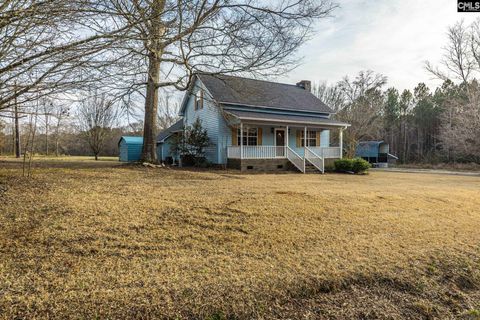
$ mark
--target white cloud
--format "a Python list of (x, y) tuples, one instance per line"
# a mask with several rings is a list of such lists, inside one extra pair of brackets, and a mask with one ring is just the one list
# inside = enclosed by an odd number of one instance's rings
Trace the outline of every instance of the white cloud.
[(370, 69), (388, 76), (390, 85), (401, 89), (412, 89), (421, 81), (432, 87), (438, 85), (439, 81), (435, 80), (425, 71), (424, 64), (426, 60), (436, 63), (440, 60), (446, 41), (447, 28), (462, 19), (469, 23), (480, 16), (474, 13), (456, 13), (456, 0), (382, 0), (378, 1), (358, 0), (342, 1), (334, 17), (318, 23), (316, 36), (302, 48), (300, 55), (304, 57), (303, 64), (288, 75), (279, 79), (283, 82), (295, 82), (302, 79), (309, 79), (313, 81), (325, 81), (332, 83), (339, 81), (344, 75), (354, 76), (360, 70)]

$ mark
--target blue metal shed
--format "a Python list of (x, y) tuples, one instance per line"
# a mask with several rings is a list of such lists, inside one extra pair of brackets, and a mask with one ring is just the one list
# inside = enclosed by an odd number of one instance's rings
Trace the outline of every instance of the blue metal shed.
[(120, 139), (118, 144), (120, 153), (119, 160), (123, 162), (130, 162), (139, 161), (141, 157), (142, 150), (143, 144), (143, 137), (133, 136), (122, 136)]
[(398, 159), (397, 157), (391, 154), (390, 155), (389, 144), (382, 141), (362, 141), (357, 144), (356, 149), (355, 156), (363, 158), (371, 163), (376, 164), (387, 163)]

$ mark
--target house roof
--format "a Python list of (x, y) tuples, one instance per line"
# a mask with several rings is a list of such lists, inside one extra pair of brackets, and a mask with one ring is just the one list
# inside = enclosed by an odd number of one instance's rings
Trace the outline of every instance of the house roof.
[(137, 136), (122, 136), (119, 141), (119, 143), (123, 140), (128, 144), (133, 144), (142, 145), (143, 143), (143, 137)]
[(291, 124), (308, 125), (312, 125), (330, 127), (343, 127), (350, 126), (349, 124), (341, 122), (327, 118), (315, 116), (297, 115), (275, 114), (263, 112), (248, 111), (232, 110), (226, 110), (224, 111), (234, 117), (244, 121), (278, 123)]
[(214, 75), (199, 74), (199, 78), (216, 101), (222, 104), (232, 104), (256, 107), (322, 113), (334, 113), (331, 109), (319, 99), (310, 92), (296, 85), (286, 84), (233, 76), (220, 75), (212, 76)]
[(178, 121), (168, 128), (160, 132), (157, 137), (157, 143), (162, 142), (176, 132), (182, 131), (184, 126), (183, 118), (179, 120)]

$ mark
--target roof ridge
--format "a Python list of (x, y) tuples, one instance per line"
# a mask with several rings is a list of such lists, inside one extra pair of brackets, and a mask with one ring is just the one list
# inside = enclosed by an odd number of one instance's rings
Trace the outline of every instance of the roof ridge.
[(300, 89), (304, 89), (300, 87), (295, 84), (286, 83), (280, 82), (276, 82), (267, 80), (251, 78), (246, 77), (242, 76), (238, 76), (223, 74), (218, 75), (208, 74), (203, 74), (201, 73), (197, 75), (200, 76), (209, 76), (220, 79), (221, 81), (220, 77), (225, 77), (242, 79), (256, 81), (269, 83), (281, 85), (290, 86), (296, 87)]

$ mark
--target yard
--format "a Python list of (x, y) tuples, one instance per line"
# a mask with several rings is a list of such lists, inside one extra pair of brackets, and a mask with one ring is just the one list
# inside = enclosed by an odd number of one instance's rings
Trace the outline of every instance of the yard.
[(0, 164), (0, 318), (191, 318), (214, 319), (232, 318), (297, 319), (338, 318), (480, 318), (480, 177), (378, 172), (364, 176), (303, 174), (240, 174), (234, 171), (196, 171), (147, 168), (110, 161), (51, 161), (44, 159), (36, 163), (31, 181), (21, 177), (21, 163), (3, 159)]

